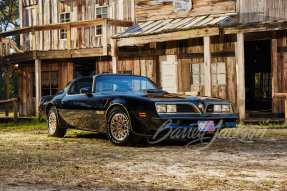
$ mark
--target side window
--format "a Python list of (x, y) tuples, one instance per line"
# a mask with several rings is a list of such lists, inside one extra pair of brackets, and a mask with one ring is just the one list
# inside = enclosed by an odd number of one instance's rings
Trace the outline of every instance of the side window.
[(81, 94), (80, 90), (83, 88), (88, 88), (86, 87), (92, 88), (93, 83), (93, 79), (91, 78), (89, 79), (82, 79), (74, 83), (71, 87), (68, 93), (70, 95), (74, 95)]

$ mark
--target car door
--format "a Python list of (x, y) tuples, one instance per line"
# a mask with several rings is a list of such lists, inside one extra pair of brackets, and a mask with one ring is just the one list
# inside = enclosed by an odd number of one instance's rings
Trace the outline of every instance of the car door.
[(75, 81), (70, 87), (66, 94), (62, 99), (60, 108), (59, 113), (62, 118), (68, 125), (81, 129), (91, 129), (94, 125), (95, 122), (94, 117), (95, 99), (93, 93), (92, 95), (92, 91), (90, 95), (85, 94), (81, 94), (80, 90), (83, 88), (87, 88), (92, 89), (93, 80), (92, 76), (91, 78), (82, 78), (78, 80)]

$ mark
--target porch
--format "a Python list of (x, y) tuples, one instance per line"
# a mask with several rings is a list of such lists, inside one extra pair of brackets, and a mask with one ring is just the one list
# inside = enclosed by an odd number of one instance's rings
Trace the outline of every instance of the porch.
[[(116, 27), (123, 28), (132, 26), (133, 22), (110, 19), (96, 19), (85, 21), (64, 23), (62, 24), (53, 24), (38, 26), (33, 26), (0, 33), (0, 55), (1, 63), (5, 68), (6, 72), (12, 69), (17, 70), (19, 74), (19, 95), (22, 101), (19, 110), (21, 116), (27, 116), (38, 115), (37, 108), (43, 93), (42, 84), (52, 92), (57, 89), (58, 90), (64, 87), (66, 83), (74, 79), (74, 62), (90, 60), (94, 63), (96, 70), (101, 71), (105, 71), (105, 61), (110, 59), (111, 52), (111, 48), (109, 35), (113, 35)], [(101, 31), (97, 38), (97, 44), (93, 44), (82, 43), (81, 39), (76, 36), (77, 32), (88, 27), (94, 27), (101, 26)], [(51, 34), (60, 30), (66, 30), (66, 38), (63, 45), (59, 44), (59, 39), (53, 38)], [(9, 37), (18, 35), (21, 35), (20, 47), (17, 47)], [(43, 33), (47, 33), (52, 38), (43, 41)], [(9, 78), (6, 78), (6, 88), (9, 93)], [(9, 99), (9, 94), (7, 94), (5, 99)], [(39, 45), (44, 43), (46, 46)], [(12, 54), (11, 48), (14, 50)], [(100, 67), (98, 63), (102, 63)], [(41, 75), (45, 72), (45, 76)]]
[[(257, 100), (256, 103), (266, 105), (269, 107), (271, 115), (265, 115), (261, 112), (262, 120), (273, 119), (277, 119), (274, 121), (284, 121), (285, 105), (285, 97), (276, 97), (276, 93), (282, 93), (287, 92), (286, 85), (286, 64), (285, 60), (286, 52), (286, 35), (287, 23), (285, 20), (279, 21), (265, 21), (254, 23), (245, 21), (243, 24), (239, 22), (240, 15), (232, 13), (227, 14), (208, 15), (189, 18), (167, 19), (143, 22), (133, 26), (123, 32), (113, 36), (112, 52), (120, 52), (112, 55), (114, 61), (125, 57), (124, 53), (120, 50), (125, 49), (138, 47), (134, 52), (138, 56), (143, 56), (144, 53), (159, 56), (158, 62), (160, 70), (161, 85), (165, 88), (175, 87), (175, 92), (186, 92), (195, 91), (199, 92), (201, 96), (211, 96), (229, 100), (233, 102), (236, 111), (239, 115), (240, 121), (246, 121), (259, 118), (249, 117), (249, 104), (246, 99), (251, 97), (247, 93), (247, 85), (251, 82), (251, 87), (254, 91), (252, 95)], [(261, 64), (266, 63), (270, 69), (265, 70), (253, 70), (251, 76), (248, 76), (250, 68), (248, 63), (246, 63), (248, 54), (247, 42), (257, 42), (266, 41), (270, 42), (267, 48), (270, 61), (261, 59)], [(260, 60), (256, 58), (250, 66), (254, 66)], [(167, 65), (175, 75), (171, 75), (171, 72), (164, 69)], [(167, 56), (169, 59), (161, 61), (161, 56)], [(141, 51), (141, 47), (145, 47), (145, 52)], [(114, 65), (115, 73), (117, 66), (115, 61)], [(270, 100), (270, 105), (265, 100)], [(261, 69), (264, 69), (264, 65), (261, 65)], [(255, 76), (260, 80), (256, 81)], [(191, 71), (198, 71), (194, 73)]]

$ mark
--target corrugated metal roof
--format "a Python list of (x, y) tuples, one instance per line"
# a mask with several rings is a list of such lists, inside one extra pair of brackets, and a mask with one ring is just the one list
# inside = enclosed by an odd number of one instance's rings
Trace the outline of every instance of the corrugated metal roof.
[(221, 26), (225, 23), (229, 21), (233, 18), (237, 16), (237, 14), (235, 13), (229, 13), (227, 14), (209, 15), (199, 16), (184, 18), (169, 19), (157, 20), (141, 22), (127, 29), (123, 32), (114, 35), (114, 37), (119, 38), (124, 37), (141, 36), (160, 33), (176, 31), (192, 29), (193, 28), (200, 28), (210, 26)]

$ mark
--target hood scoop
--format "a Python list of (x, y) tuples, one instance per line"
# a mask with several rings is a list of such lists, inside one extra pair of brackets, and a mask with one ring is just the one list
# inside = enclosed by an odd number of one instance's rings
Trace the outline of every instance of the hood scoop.
[(161, 93), (157, 93), (153, 92), (145, 95), (144, 97), (153, 98), (165, 98), (180, 99), (187, 99), (187, 96), (179, 94), (175, 94), (164, 92), (166, 91), (161, 91)]
[(168, 93), (162, 90), (155, 90), (149, 89), (147, 90), (142, 90), (142, 93), (153, 94), (161, 94)]

